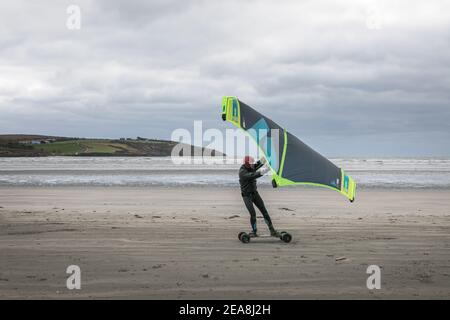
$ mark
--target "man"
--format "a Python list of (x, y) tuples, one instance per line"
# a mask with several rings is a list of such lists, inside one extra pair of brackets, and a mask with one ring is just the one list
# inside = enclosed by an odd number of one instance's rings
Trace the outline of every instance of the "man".
[(253, 204), (260, 210), (263, 216), (272, 236), (277, 236), (277, 233), (272, 224), (271, 219), (265, 207), (264, 203), (257, 190), (257, 186), (256, 179), (260, 178), (269, 170), (267, 166), (265, 166), (265, 159), (261, 160), (256, 163), (251, 156), (244, 156), (244, 162), (239, 171), (239, 179), (242, 197), (245, 204), (250, 214), (250, 221), (252, 229), (251, 235), (257, 236), (257, 226), (256, 213)]

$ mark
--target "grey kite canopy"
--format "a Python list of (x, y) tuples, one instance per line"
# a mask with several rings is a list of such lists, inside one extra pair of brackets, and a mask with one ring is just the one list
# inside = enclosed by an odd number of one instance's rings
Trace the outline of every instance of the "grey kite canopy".
[(308, 146), (295, 136), (288, 132), (270, 119), (261, 114), (235, 97), (225, 96), (222, 101), (222, 119), (231, 123), (237, 127), (242, 129), (253, 138), (260, 149), (263, 152), (272, 172), (272, 184), (274, 187), (291, 185), (304, 184), (326, 187), (337, 191), (344, 195), (352, 202), (355, 198), (356, 184), (353, 179), (340, 168)]

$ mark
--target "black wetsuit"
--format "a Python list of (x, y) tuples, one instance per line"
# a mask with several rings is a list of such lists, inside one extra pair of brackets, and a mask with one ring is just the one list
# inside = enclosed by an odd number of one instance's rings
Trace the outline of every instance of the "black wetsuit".
[(253, 231), (256, 232), (257, 231), (256, 222), (256, 213), (253, 204), (260, 210), (270, 230), (273, 230), (271, 219), (265, 207), (264, 203), (257, 190), (256, 179), (262, 176), (257, 170), (264, 165), (258, 160), (254, 168), (248, 168), (242, 165), (239, 171), (239, 179), (242, 197), (245, 204), (250, 214), (250, 221)]

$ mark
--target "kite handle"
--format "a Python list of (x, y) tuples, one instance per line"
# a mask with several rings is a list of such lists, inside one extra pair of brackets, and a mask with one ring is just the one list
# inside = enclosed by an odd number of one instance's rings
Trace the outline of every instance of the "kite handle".
[(272, 186), (273, 188), (277, 188), (278, 186), (275, 179), (272, 179)]

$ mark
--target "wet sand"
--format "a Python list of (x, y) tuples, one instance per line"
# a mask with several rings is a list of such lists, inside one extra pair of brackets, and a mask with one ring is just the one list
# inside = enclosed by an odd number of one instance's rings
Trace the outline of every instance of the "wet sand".
[[(294, 238), (288, 245), (275, 238), (254, 239), (248, 244), (242, 244), (236, 237), (240, 231), (249, 229), (249, 217), (237, 190), (229, 188), (173, 188), (57, 187), (1, 187), (0, 192), (0, 299), (33, 298), (57, 299), (74, 298), (200, 299), (290, 299), (349, 298), (353, 299), (428, 298), (448, 299), (450, 295), (450, 191), (428, 190), (359, 190), (355, 203), (351, 204), (340, 195), (329, 190), (298, 188), (260, 189), (276, 227), (290, 232)], [(81, 269), (81, 290), (67, 290), (66, 285), (66, 267), (77, 264)], [(366, 288), (367, 267), (374, 264), (381, 267), (381, 290), (370, 290)], [(267, 233), (263, 220), (258, 219), (260, 232)]]

